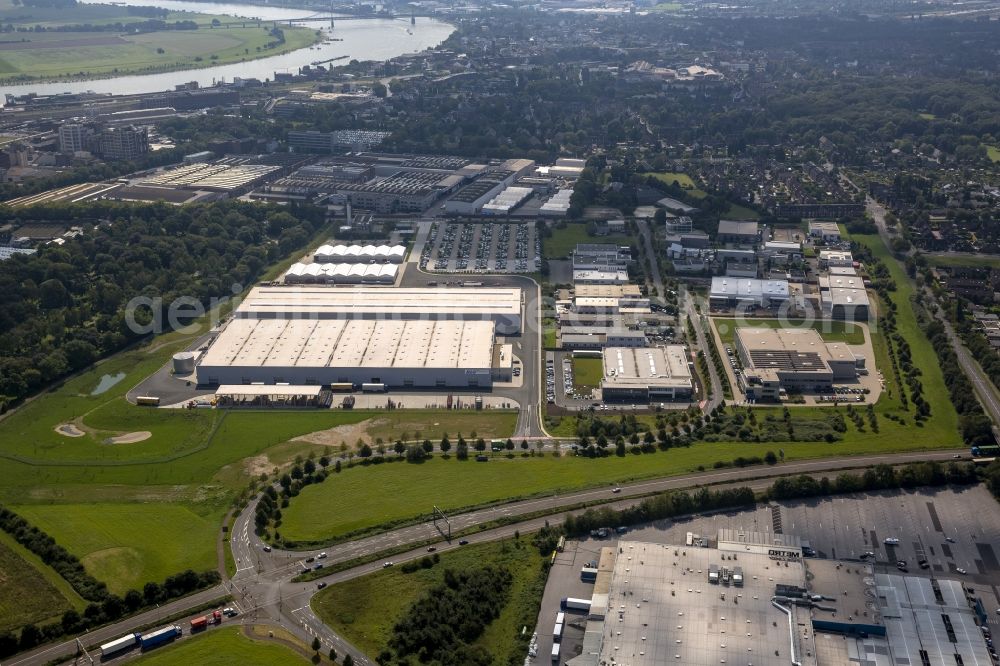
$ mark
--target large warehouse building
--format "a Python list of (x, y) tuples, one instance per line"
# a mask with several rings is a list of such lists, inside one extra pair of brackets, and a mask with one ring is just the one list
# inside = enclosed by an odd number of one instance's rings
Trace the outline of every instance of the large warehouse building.
[(856, 379), (858, 367), (864, 367), (864, 359), (856, 357), (844, 343), (826, 343), (814, 329), (781, 329), (740, 327), (736, 329), (735, 346), (744, 368), (747, 393), (757, 399), (778, 399), (782, 390), (789, 392), (830, 392), (835, 381), (851, 381)]
[(384, 321), (329, 319), (268, 319), (234, 318), (216, 339), (197, 365), (198, 383), (202, 385), (279, 384), (302, 385), (323, 385), (349, 383), (359, 386), (366, 383), (397, 387), (489, 387), (492, 383), (494, 324), (488, 321)]
[(766, 280), (747, 278), (721, 277), (713, 277), (711, 285), (710, 298), (710, 306), (715, 307), (731, 307), (735, 306), (762, 307), (772, 307), (779, 306), (790, 298), (789, 284), (787, 280)]
[(521, 290), (516, 288), (399, 288), (389, 289), (381, 287), (333, 288), (318, 286), (297, 286), (293, 287), (257, 287), (253, 288), (234, 315), (239, 318), (339, 319), (384, 320), (424, 320), (489, 321), (495, 323), (498, 335), (515, 335), (521, 330)]
[(666, 347), (608, 347), (603, 350), (604, 375), (601, 385), (603, 401), (635, 401), (639, 402), (689, 399), (692, 392), (692, 378), (685, 347), (678, 345), (671, 345)]

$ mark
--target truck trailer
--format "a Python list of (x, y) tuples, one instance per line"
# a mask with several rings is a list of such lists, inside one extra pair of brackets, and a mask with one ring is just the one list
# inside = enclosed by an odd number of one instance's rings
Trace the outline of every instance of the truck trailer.
[(192, 632), (203, 629), (207, 627), (209, 623), (209, 616), (200, 616), (202, 617), (195, 618), (190, 621), (190, 624)]
[(591, 605), (591, 600), (587, 599), (571, 598), (563, 598), (561, 602), (561, 610), (580, 610), (589, 612)]
[(180, 626), (174, 625), (162, 628), (141, 636), (140, 640), (143, 651), (169, 642), (182, 634), (182, 630)]
[(119, 654), (138, 645), (140, 640), (140, 634), (136, 633), (132, 633), (100, 646), (101, 656), (103, 660)]

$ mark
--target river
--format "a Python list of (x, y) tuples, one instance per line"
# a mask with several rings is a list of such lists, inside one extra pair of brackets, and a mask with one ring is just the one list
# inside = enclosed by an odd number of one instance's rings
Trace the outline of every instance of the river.
[[(34, 92), (41, 95), (91, 91), (99, 93), (126, 94), (154, 92), (173, 89), (178, 84), (195, 81), (204, 87), (222, 80), (230, 81), (235, 77), (264, 79), (273, 79), (275, 72), (297, 72), (299, 68), (310, 63), (346, 55), (348, 59), (333, 64), (344, 64), (350, 59), (384, 61), (403, 54), (421, 51), (439, 45), (455, 30), (453, 26), (430, 18), (418, 17), (412, 26), (409, 19), (349, 20), (336, 22), (333, 30), (323, 23), (306, 24), (321, 28), (332, 37), (342, 40), (247, 62), (162, 73), (65, 82), (6, 85), (2, 87), (2, 93), (22, 95)], [(301, 18), (317, 15), (316, 11), (231, 3), (191, 2), (183, 0), (125, 0), (117, 4), (153, 6), (176, 10), (270, 20)], [(96, 4), (98, 0), (81, 0)]]

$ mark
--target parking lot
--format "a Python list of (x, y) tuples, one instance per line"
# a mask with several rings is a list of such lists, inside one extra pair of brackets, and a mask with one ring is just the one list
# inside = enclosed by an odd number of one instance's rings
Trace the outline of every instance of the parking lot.
[[(719, 529), (752, 530), (795, 535), (808, 542), (819, 558), (847, 560), (872, 559), (878, 572), (896, 573), (899, 560), (909, 575), (960, 580), (981, 597), (989, 612), (989, 624), (994, 634), (1000, 630), (1000, 563), (996, 551), (1000, 542), (1000, 513), (996, 502), (983, 485), (962, 488), (877, 492), (806, 501), (774, 503), (742, 511), (725, 512), (673, 521), (666, 520), (630, 528), (624, 537), (630, 541), (683, 545), (689, 532), (715, 540)], [(580, 568), (599, 557), (601, 547), (616, 547), (619, 536), (612, 529), (608, 539), (588, 538), (567, 542), (565, 552), (557, 554), (545, 591), (536, 628), (538, 635), (538, 663), (546, 662), (552, 643), (553, 620), (563, 597), (590, 598), (594, 585), (580, 580)], [(562, 641), (564, 658), (577, 654), (582, 640), (587, 615), (567, 613)], [(862, 558), (865, 552), (874, 552), (874, 558)], [(926, 560), (926, 569), (919, 566), (919, 560)]]
[(541, 259), (541, 242), (533, 222), (519, 223), (490, 222), (474, 223), (440, 221), (434, 224), (420, 257), (420, 267), (425, 270), (448, 272), (477, 273), (529, 273), (538, 271)]

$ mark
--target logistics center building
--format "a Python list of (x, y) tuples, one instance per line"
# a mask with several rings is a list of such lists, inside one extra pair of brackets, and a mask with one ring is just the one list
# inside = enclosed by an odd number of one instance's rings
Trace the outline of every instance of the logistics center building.
[(789, 392), (830, 392), (835, 381), (854, 381), (860, 368), (864, 368), (864, 359), (857, 357), (844, 343), (826, 343), (816, 330), (810, 329), (774, 329), (763, 327), (741, 327), (736, 329), (735, 346), (744, 368), (747, 392), (757, 398), (777, 399), (782, 390)]
[(685, 347), (680, 345), (671, 345), (666, 347), (608, 347), (603, 350), (604, 377), (601, 383), (602, 397), (606, 401), (654, 401), (688, 399), (692, 393), (692, 378)]

